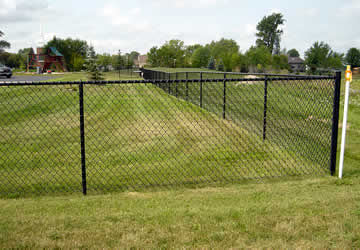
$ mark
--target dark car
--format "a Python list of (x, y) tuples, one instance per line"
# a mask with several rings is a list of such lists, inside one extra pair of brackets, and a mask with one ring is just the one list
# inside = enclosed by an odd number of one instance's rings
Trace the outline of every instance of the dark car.
[(5, 66), (1, 64), (0, 65), (0, 76), (6, 76), (7, 78), (11, 78), (12, 74), (12, 72), (11, 68)]

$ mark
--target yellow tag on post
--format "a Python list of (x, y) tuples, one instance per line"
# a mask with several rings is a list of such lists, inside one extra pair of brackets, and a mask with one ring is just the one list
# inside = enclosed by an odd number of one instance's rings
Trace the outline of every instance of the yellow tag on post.
[(347, 69), (345, 72), (345, 77), (346, 81), (347, 81), (351, 82), (352, 80), (352, 73), (350, 65), (349, 66), (348, 64)]

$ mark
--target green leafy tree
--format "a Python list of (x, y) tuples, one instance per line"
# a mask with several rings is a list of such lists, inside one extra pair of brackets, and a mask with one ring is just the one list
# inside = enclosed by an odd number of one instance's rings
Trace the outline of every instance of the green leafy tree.
[(273, 55), (272, 58), (272, 65), (273, 69), (277, 70), (277, 71), (285, 69), (290, 69), (290, 67), (288, 63), (288, 56), (284, 55)]
[(240, 48), (238, 44), (232, 39), (227, 39), (223, 38), (218, 41), (213, 41), (209, 44), (206, 47), (210, 48), (211, 54), (217, 61), (222, 60), (226, 71), (231, 71), (232, 69), (231, 63), (233, 54), (238, 53)]
[(272, 15), (266, 16), (257, 24), (257, 31), (256, 35), (258, 38), (256, 42), (256, 43), (258, 47), (265, 46), (268, 48), (271, 54), (274, 53), (275, 49), (280, 52), (280, 47), (281, 35), (283, 34), (283, 30), (279, 28), (280, 26), (284, 24), (285, 20), (282, 14), (280, 13), (273, 13)]
[(326, 66), (329, 68), (333, 69), (337, 69), (341, 70), (344, 66), (344, 54), (335, 52), (332, 52), (329, 57), (328, 57)]
[(98, 55), (97, 59), (97, 63), (102, 70), (106, 72), (109, 71), (109, 68), (112, 62), (112, 59), (110, 54), (104, 53), (102, 55)]
[(347, 51), (345, 59), (346, 63), (352, 67), (360, 66), (360, 50), (356, 48), (351, 48)]
[(222, 72), (226, 70), (225, 69), (224, 63), (222, 59), (220, 59), (218, 65), (217, 66), (217, 70)]
[(245, 73), (247, 73), (249, 70), (249, 65), (248, 60), (246, 56), (239, 52), (240, 53), (234, 53), (232, 56), (231, 63), (231, 67), (233, 71), (239, 71)]
[(340, 66), (341, 58), (342, 58), (341, 54), (334, 54), (329, 44), (322, 42), (315, 42), (305, 53), (305, 63), (309, 68), (311, 73), (314, 74), (319, 68), (326, 69), (331, 67), (332, 68), (336, 68)]
[(61, 54), (63, 54), (66, 64), (68, 70), (71, 71), (75, 71), (74, 62), (75, 64), (75, 57), (77, 62), (79, 57), (80, 57), (85, 60), (86, 57), (88, 53), (89, 47), (86, 41), (85, 41), (78, 39), (73, 39), (71, 38), (63, 39), (55, 37), (47, 43), (44, 47), (45, 50), (47, 50), (51, 47), (55, 47)]
[(294, 49), (289, 50), (287, 53), (288, 56), (291, 57), (300, 57), (300, 55), (298, 51), (294, 48)]
[(248, 58), (249, 64), (253, 68), (259, 71), (264, 71), (266, 67), (271, 65), (272, 56), (268, 48), (269, 47), (264, 46), (256, 47), (252, 46), (246, 53), (246, 57)]
[(139, 52), (135, 51), (131, 51), (129, 54), (129, 59), (131, 62), (133, 66), (134, 64), (134, 62), (136, 59), (137, 61), (140, 54)]
[[(4, 40), (0, 40), (0, 53), (2, 53), (6, 50), (4, 49), (7, 49), (11, 47), (11, 44), (8, 42)], [(4, 37), (4, 34), (0, 29), (0, 39), (3, 35)]]
[(148, 58), (148, 63), (153, 67), (159, 67), (160, 65), (159, 49), (155, 46), (151, 48), (147, 54)]
[(125, 59), (121, 54), (121, 52), (117, 53), (119, 54), (113, 55), (111, 57), (111, 64), (113, 68), (117, 70), (122, 69), (125, 67)]
[(192, 56), (192, 66), (196, 68), (207, 67), (207, 65), (209, 61), (211, 56), (211, 52), (209, 48), (207, 47), (198, 47), (200, 48), (196, 49)]
[(211, 57), (208, 63), (208, 64), (207, 68), (211, 70), (215, 70), (216, 68), (215, 61), (214, 57)]
[[(203, 47), (203, 46), (199, 44), (194, 44), (196, 45), (191, 45), (185, 46), (184, 62), (184, 66), (187, 67), (198, 67), (193, 65), (193, 56), (196, 50)], [(205, 67), (206, 67), (206, 63), (208, 62), (207, 60), (204, 66)]]

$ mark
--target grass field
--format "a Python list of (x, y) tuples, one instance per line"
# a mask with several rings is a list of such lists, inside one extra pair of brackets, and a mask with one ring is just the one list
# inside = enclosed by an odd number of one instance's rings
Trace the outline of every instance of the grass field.
[[(53, 74), (47, 75), (49, 74), (39, 75), (35, 75), (38, 76), (52, 76), (57, 77), (54, 79), (49, 81), (80, 81), (80, 80), (84, 81), (88, 81), (88, 79), (89, 75), (85, 72), (65, 72), (67, 73), (57, 74)], [(128, 70), (122, 70), (119, 76), (119, 72), (103, 72), (104, 80), (122, 80), (139, 79), (139, 73), (135, 73), (133, 70), (132, 72)], [(27, 76), (30, 74), (26, 73), (22, 73), (18, 72), (20, 73), (14, 73), (15, 76)]]
[[(275, 248), (360, 248), (360, 158), (360, 115), (359, 111), (360, 99), (360, 81), (356, 79), (352, 85), (349, 115), (349, 123), (344, 180), (338, 180), (334, 177), (284, 179), (243, 182), (242, 184), (198, 186), (192, 189), (175, 188), (171, 191), (167, 190), (131, 192), (83, 197), (79, 195), (69, 195), (62, 197), (36, 197), (0, 201), (0, 248), (177, 248), (183, 247), (194, 248), (266, 247)], [(141, 132), (134, 124), (118, 123), (114, 124), (96, 123), (98, 119), (103, 121), (115, 110), (134, 110), (140, 107), (148, 114), (144, 117), (134, 117), (137, 122), (145, 118), (146, 124), (158, 125), (167, 133), (161, 136), (164, 140), (148, 146), (158, 148), (175, 136), (174, 129), (181, 128), (186, 135), (186, 123), (195, 118), (208, 124), (198, 131), (207, 128), (210, 134), (214, 128), (219, 138), (207, 138), (209, 142), (214, 139), (217, 143), (222, 135), (238, 135), (245, 140), (252, 140), (256, 144), (260, 143), (258, 136), (253, 137), (249, 132), (236, 124), (228, 124), (224, 127), (224, 121), (217, 116), (200, 109), (195, 105), (180, 101), (159, 92), (155, 102), (140, 102), (139, 107), (131, 106), (131, 102), (116, 102), (121, 95), (116, 91), (112, 91), (112, 99), (104, 103), (104, 93), (107, 86), (98, 86), (91, 89), (85, 89), (85, 94), (90, 95), (85, 108), (94, 114), (94, 118), (88, 117), (89, 131), (106, 139), (112, 132), (107, 125), (118, 126), (118, 136), (122, 138), (127, 129), (133, 136)], [(10, 120), (1, 119), (1, 127), (8, 127), (9, 131), (16, 120), (17, 127), (25, 124), (16, 114), (27, 114), (21, 119), (26, 119), (38, 114), (39, 109), (47, 115), (37, 117), (40, 123), (34, 124), (35, 132), (42, 127), (49, 134), (48, 140), (41, 140), (51, 153), (60, 138), (70, 138), (64, 148), (78, 148), (78, 140), (71, 141), (74, 135), (78, 135), (78, 129), (70, 124), (77, 122), (77, 103), (76, 98), (77, 92), (67, 88), (55, 89), (67, 93), (68, 100), (58, 99), (52, 88), (43, 88), (46, 98), (39, 101), (46, 106), (17, 107), (21, 99), (33, 100), (40, 94), (34, 90), (23, 93), (19, 90), (11, 97), (7, 94), (2, 96), (2, 100), (7, 97), (6, 103), (14, 104)], [(155, 109), (165, 103), (184, 110), (183, 119), (176, 121), (176, 128), (157, 123), (156, 118), (173, 119), (173, 114)], [(95, 169), (99, 162), (108, 161), (112, 151), (100, 144), (100, 151), (89, 157), (89, 165)], [(114, 145), (136, 158), (146, 156), (141, 160), (142, 164), (148, 164), (151, 156), (144, 146), (144, 152), (134, 152), (130, 142), (126, 147), (118, 142)], [(144, 86), (138, 86), (134, 93), (127, 93), (125, 97), (133, 98), (139, 101), (150, 94)], [(269, 159), (279, 163), (279, 157), (289, 158), (288, 152), (269, 144), (269, 151), (284, 152)], [(22, 145), (26, 150), (33, 150), (34, 159), (46, 157), (36, 150), (36, 144)], [(23, 136), (40, 143), (40, 134), (25, 131)], [(62, 163), (75, 161), (67, 153), (58, 158)], [(161, 152), (165, 158), (171, 152), (171, 148), (162, 148)], [(50, 116), (52, 112), (67, 117), (65, 121), (56, 116)], [(36, 161), (26, 163), (36, 172)], [(20, 161), (22, 157), (13, 152), (7, 152)], [(24, 166), (19, 161), (12, 163), (20, 169)], [(148, 133), (142, 134), (144, 141), (150, 138)], [(205, 146), (193, 137), (195, 145)], [(98, 112), (106, 107), (111, 112)], [(32, 178), (39, 180), (41, 176), (34, 174)], [(48, 124), (60, 125), (55, 129)], [(57, 186), (54, 178), (51, 184)], [(94, 146), (99, 141), (91, 141)], [(126, 113), (135, 115), (132, 111)], [(220, 148), (226, 148), (221, 143)], [(155, 128), (150, 126), (150, 131)]]

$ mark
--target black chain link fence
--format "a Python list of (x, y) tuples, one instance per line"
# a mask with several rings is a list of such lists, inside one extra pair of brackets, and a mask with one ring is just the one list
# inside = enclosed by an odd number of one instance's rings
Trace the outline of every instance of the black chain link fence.
[(145, 80), (138, 81), (29, 83), (0, 83), (0, 195), (7, 197), (38, 193), (87, 192), (91, 193), (122, 190), (137, 190), (152, 186), (166, 186), (221, 182), (235, 182), (241, 180), (283, 176), (316, 175), (334, 173), (335, 169), (339, 99), (340, 75), (333, 77), (285, 77), (263, 76), (222, 79), (176, 79), (168, 80), (150, 79), (144, 71)]

